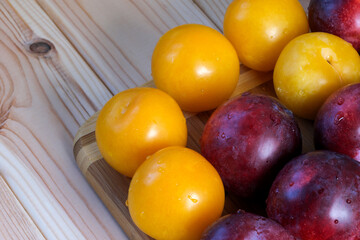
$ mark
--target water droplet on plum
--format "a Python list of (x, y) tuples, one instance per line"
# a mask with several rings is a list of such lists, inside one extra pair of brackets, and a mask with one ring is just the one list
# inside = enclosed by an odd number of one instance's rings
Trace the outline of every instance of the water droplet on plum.
[(289, 185), (291, 188), (294, 184), (294, 182), (290, 182)]
[(352, 201), (349, 199), (347, 199), (346, 202), (347, 204), (351, 204)]
[(342, 121), (344, 120), (344, 113), (341, 111), (339, 111), (335, 116), (334, 120), (334, 124), (337, 125)]
[(339, 220), (335, 219), (334, 222), (336, 224), (340, 223), (339, 222)]
[(224, 132), (223, 134), (222, 132), (221, 137), (222, 138), (224, 139), (226, 137)]

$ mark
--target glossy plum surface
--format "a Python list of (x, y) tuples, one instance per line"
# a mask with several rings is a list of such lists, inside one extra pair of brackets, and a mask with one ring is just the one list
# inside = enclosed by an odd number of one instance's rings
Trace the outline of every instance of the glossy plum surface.
[(229, 101), (217, 109), (211, 116), (205, 126), (203, 134), (201, 138), (201, 151), (205, 158), (212, 163), (219, 173), (224, 183), (226, 190), (239, 196), (248, 198), (260, 194), (267, 195), (271, 183), (282, 166), (294, 156), (301, 152), (301, 136), (300, 131), (292, 113), (288, 110), (274, 98), (268, 96), (246, 93), (241, 96)]
[(252, 240), (256, 239), (265, 240), (296, 240), (293, 236), (279, 224), (272, 220), (264, 217), (242, 211), (238, 211), (237, 213), (227, 215), (221, 218), (216, 222), (209, 227), (203, 234), (201, 240)]
[(360, 51), (360, 0), (311, 0), (309, 6), (308, 10), (309, 20), (309, 24), (312, 31), (321, 32), (326, 32), (331, 33), (338, 36), (351, 43), (356, 50)]
[(322, 106), (319, 111), (315, 120), (314, 129), (314, 137), (315, 147), (318, 149), (325, 149), (343, 153), (353, 158), (358, 161), (360, 161), (360, 84), (352, 84), (344, 87), (333, 93)]
[(293, 234), (296, 238), (307, 240), (351, 240), (360, 239), (360, 163), (343, 154), (327, 151), (315, 151), (300, 156), (294, 159), (283, 168), (278, 175), (271, 188), (267, 201), (267, 213), (270, 218), (278, 222)]

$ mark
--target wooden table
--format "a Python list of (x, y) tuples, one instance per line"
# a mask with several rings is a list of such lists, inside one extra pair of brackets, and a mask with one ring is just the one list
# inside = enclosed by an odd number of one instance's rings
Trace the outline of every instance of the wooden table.
[[(79, 127), (92, 115), (101, 108), (111, 96), (122, 90), (141, 85), (151, 80), (150, 62), (153, 48), (160, 36), (173, 27), (187, 23), (200, 23), (222, 31), (222, 19), (230, 0), (92, 0), (0, 0), (0, 152), (0, 239), (126, 239), (125, 235), (117, 223), (84, 178), (75, 162), (73, 154), (73, 139)], [(302, 0), (303, 7), (307, 7), (309, 0)]]

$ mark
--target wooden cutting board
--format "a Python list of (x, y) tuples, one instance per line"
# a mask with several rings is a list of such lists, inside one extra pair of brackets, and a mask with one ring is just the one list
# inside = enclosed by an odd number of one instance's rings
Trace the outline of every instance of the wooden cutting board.
[[(95, 135), (94, 131), (98, 113), (90, 118), (86, 123), (82, 125), (77, 134), (74, 141), (74, 153), (77, 164), (88, 181), (107, 207), (127, 235), (131, 239), (151, 239), (137, 228), (132, 221), (127, 207), (125, 203), (127, 199), (130, 178), (121, 175), (111, 168), (102, 157), (96, 145)], [(237, 87), (232, 97), (235, 97), (243, 92), (248, 91), (275, 96), (272, 81), (272, 73), (260, 73), (241, 66), (241, 73)], [(186, 113), (188, 130), (188, 147), (199, 152), (199, 140), (205, 124), (212, 112), (204, 112), (196, 115)], [(223, 214), (234, 212), (241, 208), (242, 209), (260, 214), (264, 214), (263, 203), (247, 203), (227, 194), (226, 199), (225, 206)], [(313, 122), (301, 119), (297, 119), (302, 133), (303, 141), (303, 152), (307, 152), (313, 150)], [(149, 82), (146, 86), (154, 87), (153, 82)]]

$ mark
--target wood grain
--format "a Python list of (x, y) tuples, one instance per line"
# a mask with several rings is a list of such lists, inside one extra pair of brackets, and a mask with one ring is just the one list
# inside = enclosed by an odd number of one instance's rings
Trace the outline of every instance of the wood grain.
[(0, 174), (0, 235), (0, 239), (5, 239), (9, 240), (12, 239), (16, 240), (19, 239), (38, 240), (45, 239), (41, 232), (28, 214), (18, 200), (2, 176)]
[(194, 0), (194, 1), (198, 6), (214, 23), (217, 27), (219, 29), (223, 32), (223, 20), (226, 10), (228, 6), (232, 1), (233, 0), (216, 0), (218, 1), (210, 0)]
[[(20, 204), (46, 239), (112, 239), (125, 237), (122, 231), (83, 177), (74, 161), (72, 150), (73, 138), (80, 125), (104, 104), (111, 94), (92, 70), (36, 2), (31, 0), (25, 1), (10, 0), (0, 2), (0, 113), (0, 173), (12, 190)], [(29, 239), (24, 235), (14, 235), (22, 239)], [(19, 232), (23, 231), (19, 225)]]

